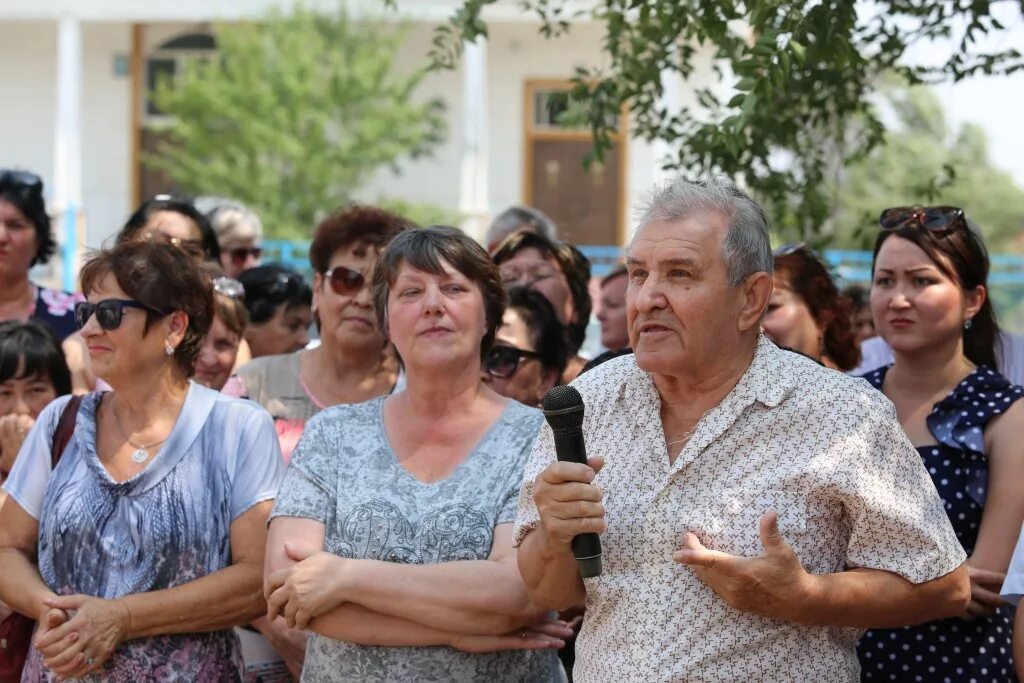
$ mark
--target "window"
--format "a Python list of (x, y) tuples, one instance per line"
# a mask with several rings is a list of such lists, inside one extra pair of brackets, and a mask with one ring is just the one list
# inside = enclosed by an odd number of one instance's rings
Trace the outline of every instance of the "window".
[(216, 49), (216, 42), (212, 35), (205, 33), (187, 33), (164, 43), (149, 55), (146, 64), (145, 115), (149, 124), (158, 123), (164, 116), (154, 102), (153, 96), (159, 81), (165, 78), (173, 78), (182, 71), (184, 64), (188, 61), (198, 59), (208, 59)]

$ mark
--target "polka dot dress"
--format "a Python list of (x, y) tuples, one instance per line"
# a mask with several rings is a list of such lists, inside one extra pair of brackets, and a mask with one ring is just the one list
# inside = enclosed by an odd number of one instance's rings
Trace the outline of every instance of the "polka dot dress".
[[(1000, 683), (1016, 681), (1011, 655), (1012, 607), (1003, 607), (992, 617), (970, 621), (949, 619), (898, 629), (868, 630), (857, 645), (863, 681), (887, 681), (937, 683)], [(984, 449), (984, 430), (987, 423), (1024, 395), (1024, 388), (1013, 384), (992, 369), (981, 365), (935, 407), (926, 422), (938, 443), (917, 448), (934, 482), (956, 534), (968, 555), (973, 552), (983, 511), (987, 486), (987, 464)], [(880, 390), (887, 368), (882, 368), (864, 377)]]

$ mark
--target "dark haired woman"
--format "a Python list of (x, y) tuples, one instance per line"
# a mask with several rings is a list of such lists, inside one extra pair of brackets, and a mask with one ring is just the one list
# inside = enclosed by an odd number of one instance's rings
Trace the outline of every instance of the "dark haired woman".
[(799, 352), (831, 368), (846, 371), (858, 366), (860, 355), (851, 324), (850, 301), (839, 292), (826, 266), (810, 248), (802, 244), (793, 244), (776, 250), (774, 258), (773, 290), (762, 325), (764, 331), (777, 345)]
[(561, 324), (565, 327), (570, 347), (570, 357), (560, 383), (569, 383), (580, 373), (587, 361), (577, 355), (584, 342), (592, 308), (592, 300), (589, 292), (590, 264), (586, 257), (574, 246), (553, 240), (537, 232), (521, 231), (508, 236), (492, 254), (493, 261), (499, 266), (505, 287), (520, 285), (536, 289), (550, 301)]
[(1010, 655), (1012, 611), (998, 596), (1024, 517), (1024, 464), (1020, 443), (1024, 428), (1024, 389), (1009, 382), (995, 370), (994, 346), (998, 329), (992, 305), (987, 295), (988, 256), (979, 238), (968, 227), (962, 210), (950, 207), (888, 209), (881, 215), (883, 231), (876, 240), (870, 301), (878, 332), (894, 350), (895, 362), (865, 376), (894, 403), (899, 419), (930, 473), (958, 537), (968, 556), (973, 598), (964, 617), (899, 629), (868, 631), (858, 645), (863, 680), (938, 681), (1015, 681)]
[(539, 683), (559, 680), (562, 674), (554, 652), (523, 652), (559, 648), (571, 632), (563, 622), (547, 622), (530, 603), (517, 568), (511, 537), (523, 467), (542, 419), (540, 412), (498, 395), (481, 382), (481, 356), (491, 348), (506, 302), (499, 273), (481, 246), (457, 229), (437, 227), (404, 231), (385, 249), (374, 273), (374, 302), (378, 315), (404, 363), (408, 378), (405, 390), (356, 405), (333, 406), (311, 419), (289, 466), (271, 522), (267, 553), (269, 609), (312, 631), (303, 674), (304, 680), (530, 681)]
[(29, 279), (29, 270), (34, 265), (47, 263), (56, 248), (43, 195), (43, 181), (36, 175), (27, 171), (0, 170), (0, 320), (34, 320), (48, 326), (60, 343), (76, 331), (73, 312), (74, 303), (81, 300), (81, 296), (35, 286)]
[(250, 319), (244, 334), (252, 358), (295, 352), (306, 347), (309, 342), (309, 328), (312, 323), (312, 292), (308, 283), (301, 274), (278, 264), (270, 264), (245, 270), (238, 279), (244, 289), (244, 301)]
[(483, 381), (499, 394), (516, 400), (526, 405), (538, 407), (547, 392), (558, 383), (568, 359), (568, 344), (564, 331), (549, 301), (537, 291), (523, 287), (513, 287), (508, 292), (508, 305), (495, 338), (495, 343), (485, 355), (482, 363)]
[[(9, 475), (24, 440), (39, 414), (54, 398), (71, 392), (71, 376), (60, 347), (48, 328), (34, 322), (0, 321), (0, 485)], [(0, 507), (6, 497), (0, 490)]]
[(40, 414), (5, 485), (9, 498), (0, 511), (0, 597), (18, 612), (40, 620), (22, 681), (39, 681), (83, 677), (112, 682), (240, 680), (242, 667), (237, 637), (232, 628), (262, 613), (261, 572), (267, 516), (281, 476), (280, 454), (270, 418), (258, 406), (231, 399), (188, 380), (213, 315), (213, 293), (209, 278), (184, 251), (163, 243), (128, 243), (98, 254), (82, 268), (81, 285), (88, 298), (75, 309), (95, 372), (114, 389), (87, 395), (81, 403), (72, 436), (58, 465), (51, 470), (51, 442), (67, 401), (57, 399)]
[(183, 248), (192, 255), (204, 260), (219, 264), (220, 250), (216, 234), (212, 227), (208, 218), (195, 207), (191, 199), (182, 195), (160, 194), (142, 203), (129, 218), (116, 238), (117, 243), (128, 241), (142, 241), (161, 238)]

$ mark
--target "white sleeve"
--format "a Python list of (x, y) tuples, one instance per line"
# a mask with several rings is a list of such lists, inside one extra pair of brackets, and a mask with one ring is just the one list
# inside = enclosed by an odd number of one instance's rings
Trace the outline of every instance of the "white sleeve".
[(1011, 603), (1017, 605), (1024, 594), (1024, 526), (1022, 526), (1022, 532), (1017, 544), (1003, 585), (1001, 591), (1001, 596)]
[(35, 424), (29, 432), (20, 450), (10, 474), (3, 488), (29, 515), (38, 520), (41, 514), (43, 501), (51, 471), (51, 456), (53, 436), (64, 408), (70, 400), (71, 396), (64, 396), (53, 401), (41, 412)]

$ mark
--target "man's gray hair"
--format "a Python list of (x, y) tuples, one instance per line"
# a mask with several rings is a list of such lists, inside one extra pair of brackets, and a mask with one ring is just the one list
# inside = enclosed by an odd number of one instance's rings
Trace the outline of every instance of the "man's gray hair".
[(644, 197), (638, 211), (640, 217), (638, 230), (649, 223), (680, 220), (699, 212), (714, 211), (725, 217), (728, 222), (728, 232), (723, 242), (722, 257), (728, 271), (730, 286), (738, 286), (750, 275), (757, 272), (773, 273), (774, 262), (770, 241), (768, 220), (762, 208), (748, 195), (727, 178), (711, 177), (692, 179), (680, 177), (657, 186)]

